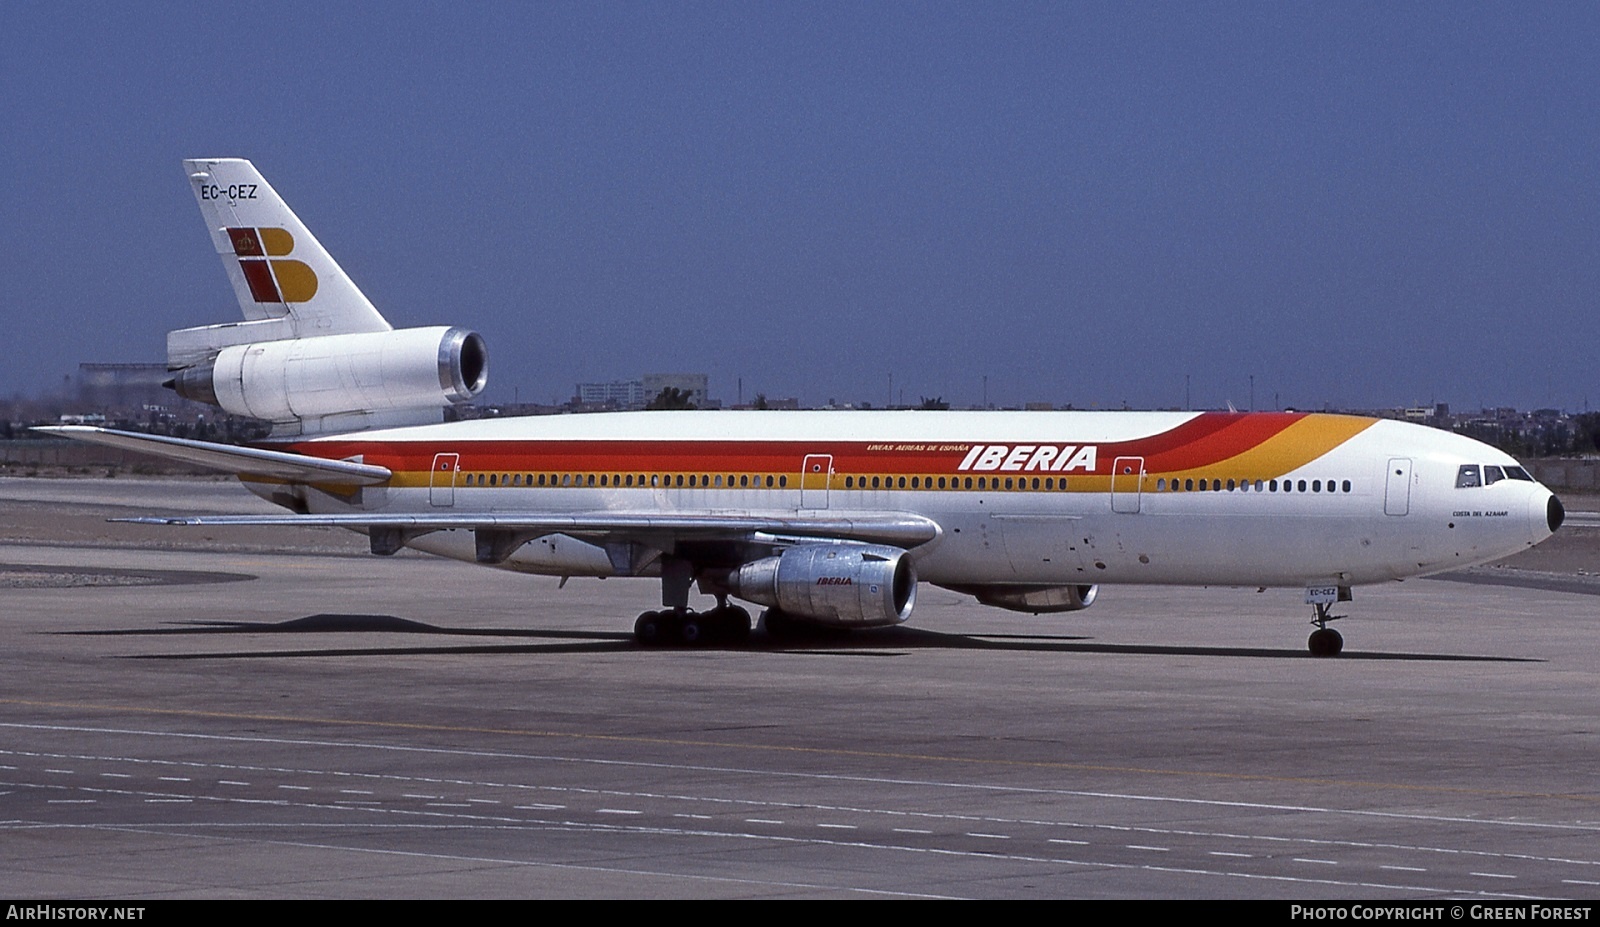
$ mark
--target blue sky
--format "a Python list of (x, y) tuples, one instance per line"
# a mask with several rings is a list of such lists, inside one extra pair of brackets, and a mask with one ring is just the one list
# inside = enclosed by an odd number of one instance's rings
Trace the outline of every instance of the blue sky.
[(577, 382), (668, 371), (708, 371), (714, 396), (798, 396), (808, 402), (943, 396), (958, 405), (991, 402), (1160, 407), (1203, 407), (1258, 405), (1367, 407), (1422, 403), (1600, 408), (1594, 358), (1600, 347), (1600, 5), (1571, 3), (882, 3), (88, 4), (0, 3), (1, 310), (9, 328), (0, 391), (30, 393), (59, 384), (82, 361), (160, 361), (167, 329), (236, 319), (238, 312), (178, 163), (186, 156), (250, 157), (395, 325), (464, 324), (489, 339), (493, 401), (566, 399)]

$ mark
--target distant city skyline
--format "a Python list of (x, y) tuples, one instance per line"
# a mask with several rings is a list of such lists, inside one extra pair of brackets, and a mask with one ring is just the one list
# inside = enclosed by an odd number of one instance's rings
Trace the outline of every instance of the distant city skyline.
[(0, 251), (6, 273), (0, 309), (9, 327), (0, 393), (39, 396), (86, 362), (160, 361), (167, 330), (240, 317), (178, 165), (183, 157), (251, 157), (394, 325), (456, 324), (483, 332), (492, 358), (486, 402), (565, 401), (576, 383), (627, 379), (647, 370), (704, 370), (715, 398), (775, 396), (893, 405), (939, 396), (956, 408), (1046, 402), (1080, 408), (1250, 407), (1318, 408), (1427, 406), (1585, 409), (1600, 396), (1592, 359), (1600, 344), (1600, 119), (1600, 8), (1591, 5), (1166, 3), (1085, 3), (850, 3), (280, 4), (273, 8), (16, 2), (1, 5)]

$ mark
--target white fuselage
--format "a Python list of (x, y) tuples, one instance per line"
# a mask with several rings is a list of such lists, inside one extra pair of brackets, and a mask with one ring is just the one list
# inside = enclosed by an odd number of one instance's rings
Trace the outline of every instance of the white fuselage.
[[(297, 443), (295, 449), (315, 456), (359, 459), (395, 471), (389, 482), (353, 496), (311, 491), (304, 503), (318, 513), (697, 513), (732, 516), (911, 513), (937, 522), (939, 537), (912, 550), (920, 580), (966, 586), (1134, 583), (1291, 586), (1372, 583), (1454, 569), (1509, 555), (1548, 537), (1556, 523), (1551, 494), (1500, 451), (1451, 433), (1403, 422), (1327, 415), (1211, 413), (649, 412), (486, 420), (387, 430)], [(564, 535), (545, 535), (522, 545), (501, 567), (557, 575), (614, 575), (617, 568), (601, 546)], [(473, 561), (473, 532), (444, 530), (407, 539), (411, 548)]]

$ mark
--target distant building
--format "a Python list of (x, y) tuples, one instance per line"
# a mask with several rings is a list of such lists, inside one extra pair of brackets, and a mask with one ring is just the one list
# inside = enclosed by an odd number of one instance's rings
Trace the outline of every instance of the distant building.
[(628, 380), (597, 383), (578, 383), (576, 397), (578, 405), (596, 408), (614, 408), (619, 410), (628, 411), (643, 409), (654, 393), (646, 394), (646, 386), (642, 380)]
[(721, 404), (708, 399), (708, 375), (703, 373), (656, 373), (645, 375), (640, 379), (584, 383), (577, 384), (577, 392), (571, 405), (573, 411), (597, 411), (611, 409), (622, 411), (642, 410), (666, 388), (674, 388), (685, 395), (697, 409), (719, 408)]

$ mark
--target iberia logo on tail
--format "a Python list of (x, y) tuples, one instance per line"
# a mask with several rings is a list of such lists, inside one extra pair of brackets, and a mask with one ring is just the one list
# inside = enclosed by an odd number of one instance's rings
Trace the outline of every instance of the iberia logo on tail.
[(258, 228), (228, 228), (227, 233), (254, 300), (259, 303), (305, 303), (314, 296), (318, 287), (318, 276), (306, 263), (286, 257), (294, 251), (294, 237), (285, 228)]

